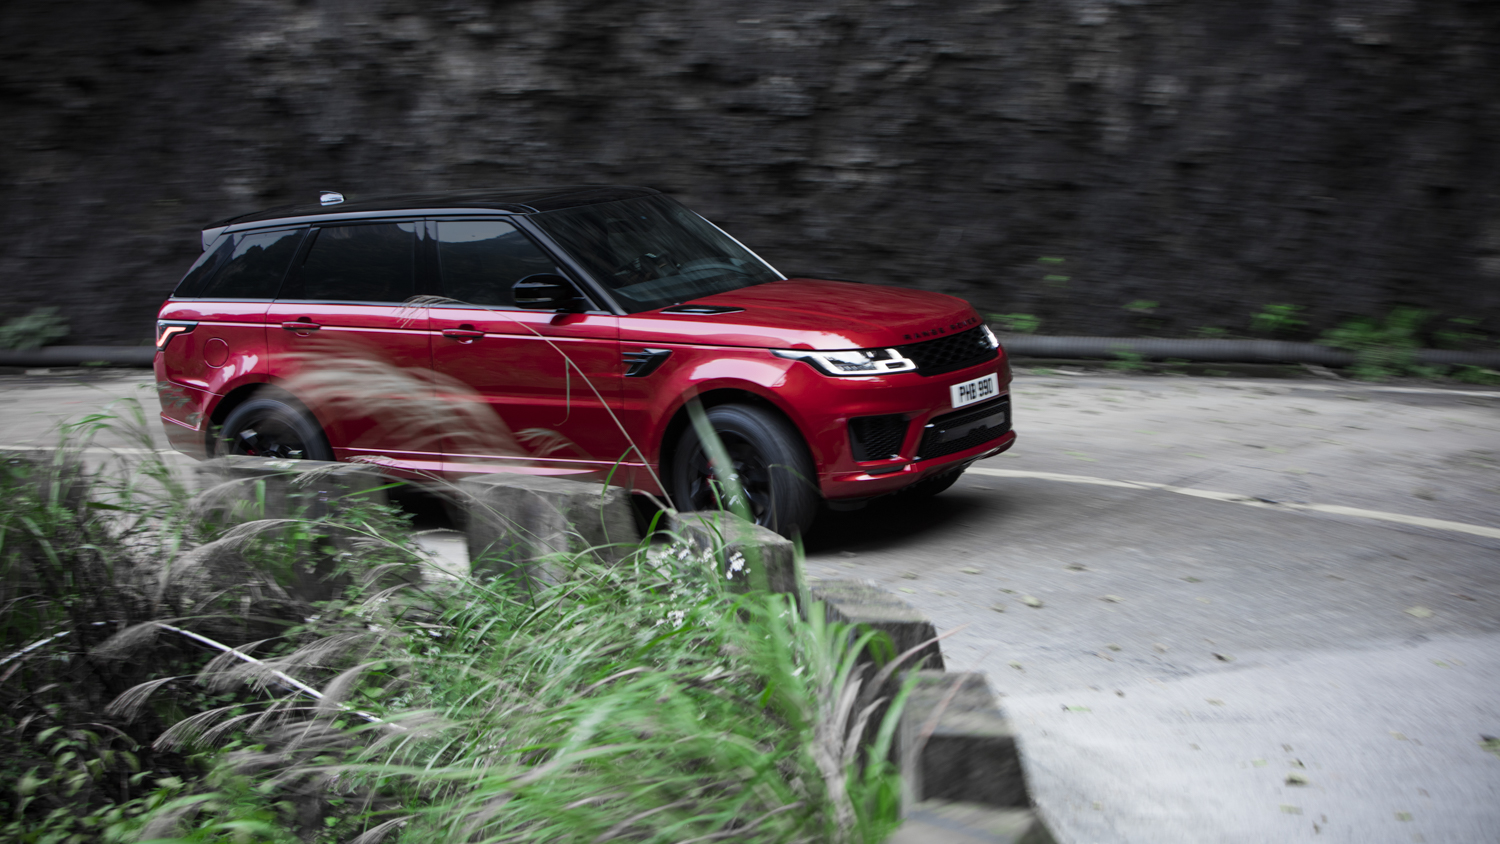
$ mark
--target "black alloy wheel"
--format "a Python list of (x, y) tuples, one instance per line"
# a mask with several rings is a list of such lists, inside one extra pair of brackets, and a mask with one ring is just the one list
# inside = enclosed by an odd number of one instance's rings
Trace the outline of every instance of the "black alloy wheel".
[(334, 456), (320, 427), (305, 410), (281, 399), (262, 397), (248, 400), (231, 411), (222, 428), (217, 453), (221, 455), (237, 455), (284, 459), (305, 459), (331, 461)]
[[(755, 523), (789, 537), (809, 529), (820, 505), (815, 472), (800, 438), (786, 420), (768, 410), (748, 405), (722, 405), (708, 409), (706, 417), (722, 442), (744, 496), (744, 504)], [(737, 503), (707, 450), (703, 447), (694, 429), (689, 427), (677, 444), (672, 467), (671, 490), (676, 508), (683, 510), (733, 509)]]

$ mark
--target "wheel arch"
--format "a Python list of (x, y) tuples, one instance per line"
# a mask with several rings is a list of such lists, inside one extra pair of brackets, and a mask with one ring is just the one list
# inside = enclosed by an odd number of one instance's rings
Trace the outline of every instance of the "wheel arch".
[(254, 398), (275, 398), (298, 408), (316, 423), (326, 443), (328, 438), (327, 431), (318, 417), (307, 405), (290, 392), (277, 384), (269, 382), (253, 382), (236, 387), (219, 400), (211, 413), (203, 433), (206, 453), (210, 457), (216, 456), (218, 431), (234, 409)]
[[(784, 421), (797, 435), (799, 446), (816, 474), (819, 467), (808, 443), (806, 435), (794, 419), (775, 402), (753, 391), (730, 387), (723, 387), (706, 391), (683, 400), (664, 429), (661, 439), (657, 445), (659, 458), (659, 476), (670, 495), (670, 485), (667, 481), (673, 474), (676, 446), (683, 434), (692, 426), (687, 404), (694, 399), (698, 400), (705, 410), (722, 405), (741, 404), (753, 406), (773, 414)], [(811, 478), (812, 483), (817, 487), (817, 478)]]

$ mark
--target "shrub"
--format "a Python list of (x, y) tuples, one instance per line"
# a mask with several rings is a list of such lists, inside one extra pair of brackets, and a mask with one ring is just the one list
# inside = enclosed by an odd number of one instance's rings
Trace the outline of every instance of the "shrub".
[(58, 315), (56, 307), (39, 307), (25, 315), (11, 319), (0, 326), (0, 349), (23, 350), (35, 349), (50, 344), (67, 336), (70, 330), (67, 320)]

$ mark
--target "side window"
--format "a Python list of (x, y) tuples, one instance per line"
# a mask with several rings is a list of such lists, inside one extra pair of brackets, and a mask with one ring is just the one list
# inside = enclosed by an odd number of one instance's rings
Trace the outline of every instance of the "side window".
[(474, 305), (513, 307), (512, 288), (516, 281), (533, 274), (557, 272), (555, 262), (511, 224), (496, 220), (478, 221), (439, 221), (438, 226), (438, 248), (444, 296)]
[(234, 235), (226, 238), (212, 254), (204, 256), (178, 287), (176, 295), (180, 297), (222, 298), (250, 300), (274, 298), (306, 229), (293, 229)]
[(378, 302), (403, 302), (414, 294), (413, 264), (416, 223), (406, 222), (322, 227), (315, 232), (315, 239), (300, 270), (297, 298), (308, 300), (324, 300)]

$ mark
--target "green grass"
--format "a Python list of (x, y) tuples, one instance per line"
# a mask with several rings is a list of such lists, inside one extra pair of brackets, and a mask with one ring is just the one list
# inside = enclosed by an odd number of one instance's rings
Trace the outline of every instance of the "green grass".
[[(410, 525), (399, 512), (361, 500), (338, 501), (322, 518), (259, 520), (233, 526), (203, 519), (189, 485), (155, 457), (88, 472), (79, 459), (91, 433), (109, 427), (148, 441), (139, 408), (125, 405), (125, 418), (97, 415), (70, 429), (62, 448), (45, 458), (6, 462), (0, 516), (5, 597), (0, 735), (12, 788), (0, 797), (2, 841), (487, 841), (880, 841), (898, 824), (899, 779), (887, 756), (906, 686), (861, 659), (866, 652), (893, 658), (886, 635), (826, 622), (822, 606), (762, 591), (732, 594), (714, 556), (677, 541), (633, 548), (622, 563), (605, 566), (592, 554), (561, 555), (547, 564), (558, 581), (529, 589), (506, 579), (423, 581)], [(347, 585), (335, 600), (310, 603), (295, 590), (310, 571), (325, 571)]]

